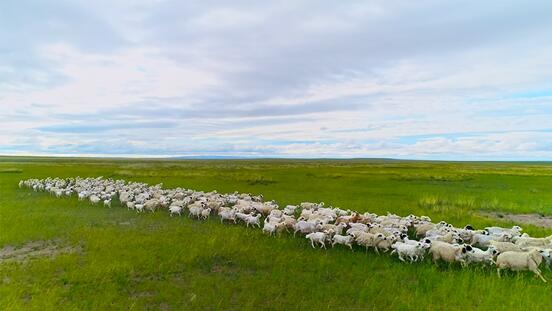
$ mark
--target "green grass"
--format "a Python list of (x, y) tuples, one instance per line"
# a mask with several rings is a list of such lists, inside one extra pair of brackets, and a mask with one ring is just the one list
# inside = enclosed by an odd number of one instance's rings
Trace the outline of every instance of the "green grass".
[[(327, 251), (312, 249), (305, 239), (290, 236), (268, 237), (259, 230), (231, 225), (221, 225), (217, 219), (202, 222), (160, 213), (139, 215), (115, 205), (111, 210), (72, 198), (57, 199), (47, 194), (17, 188), (17, 181), (25, 178), (100, 176), (152, 183), (164, 182), (164, 187), (182, 186), (199, 190), (238, 191), (264, 195), (265, 199), (275, 199), (282, 205), (298, 203), (302, 201), (323, 201), (327, 204), (355, 210), (385, 213), (428, 215), (435, 221), (446, 220), (458, 226), (470, 223), (479, 227), (498, 223), (480, 215), (479, 210), (552, 215), (552, 163), (478, 163), (363, 160), (345, 161), (270, 160), (194, 161), (24, 158), (0, 157), (0, 245), (21, 245), (30, 240), (61, 239), (66, 245), (82, 245), (82, 252), (35, 260), (25, 263), (0, 263), (0, 310), (60, 309), (77, 310), (135, 309), (188, 310), (377, 310), (394, 309), (445, 310), (548, 309), (552, 302), (551, 287), (527, 273), (509, 273), (499, 280), (494, 269), (479, 267), (435, 266), (430, 263), (403, 264), (393, 257), (338, 247)], [(527, 232), (536, 235), (551, 234), (552, 230), (525, 226)], [(545, 271), (545, 277), (552, 279), (552, 272)]]

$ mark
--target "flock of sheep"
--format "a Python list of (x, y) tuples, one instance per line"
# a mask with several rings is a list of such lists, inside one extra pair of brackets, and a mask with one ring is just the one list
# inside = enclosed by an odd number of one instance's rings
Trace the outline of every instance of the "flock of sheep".
[[(542, 262), (549, 266), (552, 262), (552, 236), (541, 238), (529, 237), (518, 225), (511, 228), (491, 227), (476, 231), (470, 224), (462, 228), (457, 228), (445, 222), (433, 223), (429, 217), (410, 215), (403, 217), (394, 214), (378, 215), (371, 213), (360, 213), (333, 207), (325, 207), (323, 203), (304, 202), (297, 206), (288, 205), (281, 209), (275, 201), (264, 202), (262, 195), (255, 196), (241, 193), (221, 194), (215, 191), (205, 192), (179, 188), (173, 189), (163, 189), (161, 184), (150, 186), (144, 183), (99, 178), (58, 178), (32, 179), (19, 181), (19, 187), (28, 187), (36, 191), (46, 191), (58, 197), (77, 195), (79, 200), (89, 200), (93, 203), (111, 207), (112, 199), (117, 198), (122, 206), (141, 212), (148, 211), (167, 210), (171, 216), (180, 215), (186, 210), (189, 218), (206, 219), (213, 215), (218, 215), (221, 222), (244, 223), (248, 226), (262, 227), (263, 232), (271, 235), (285, 231), (302, 234), (309, 240), (313, 248), (319, 246), (323, 248), (340, 244), (352, 249), (356, 245), (379, 252), (391, 252), (404, 262), (414, 262), (423, 260), (426, 254), (430, 254), (436, 264), (439, 260), (451, 263), (459, 262), (463, 266), (478, 264), (496, 265), (499, 278), (501, 269), (509, 269), (515, 271), (529, 270), (546, 282), (539, 268)], [(409, 239), (409, 233), (417, 239)]]

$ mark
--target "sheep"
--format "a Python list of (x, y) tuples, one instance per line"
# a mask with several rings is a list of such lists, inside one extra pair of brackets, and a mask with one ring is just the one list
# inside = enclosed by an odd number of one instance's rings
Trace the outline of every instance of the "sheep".
[(479, 246), (485, 248), (489, 246), (490, 245), (490, 241), (494, 240), (495, 241), (506, 242), (508, 239), (509, 234), (505, 233), (504, 233), (499, 236), (495, 235), (491, 235), (485, 234), (477, 233), (472, 236), (471, 244), (470, 242), (470, 244)]
[(451, 263), (458, 261), (462, 263), (464, 261), (463, 257), (465, 256), (465, 247), (464, 249), (458, 245), (453, 245), (445, 242), (439, 241), (432, 241), (429, 251), (432, 255), (433, 262), (436, 263), (440, 259), (446, 262)]
[(277, 217), (269, 215), (268, 215), (265, 220), (266, 222), (277, 223), (281, 222), (282, 220), (282, 218), (281, 217)]
[(275, 223), (265, 222), (262, 230), (263, 230), (264, 233), (268, 233), (270, 235), (274, 234), (280, 231), (285, 227), (284, 223)]
[(297, 206), (293, 205), (287, 205), (284, 209), (284, 211), (283, 209), (284, 214), (289, 215), (294, 215), (296, 210)]
[(493, 247), (489, 247), (486, 251), (480, 249), (469, 245), (465, 245), (462, 251), (465, 255), (466, 260), (463, 263), (464, 267), (471, 263), (482, 263), (495, 264), (494, 260), (494, 256), (498, 255), (499, 252)]
[(282, 217), (282, 221), (286, 230), (291, 229), (293, 230), (297, 222), (297, 221), (293, 216), (289, 216), (285, 215)]
[(349, 235), (345, 235), (335, 234), (332, 239), (332, 246), (333, 248), (336, 244), (340, 244), (348, 246), (349, 246), (351, 250), (353, 248), (352, 244), (354, 240), (354, 238), (353, 237)]
[(283, 216), (283, 212), (282, 211), (277, 209), (274, 209), (270, 211), (269, 216), (272, 217), (277, 218), (281, 218)]
[(300, 232), (306, 234), (311, 233), (315, 231), (320, 228), (320, 225), (314, 222), (313, 222), (301, 220), (294, 225), (294, 237), (297, 232)]
[(499, 227), (486, 227), (484, 228), (489, 234), (494, 235), (499, 235), (503, 233), (509, 233), (513, 235), (514, 236), (519, 236), (523, 230), (520, 226), (515, 225), (510, 229)]
[(169, 210), (171, 218), (174, 214), (179, 214), (177, 215), (181, 216), (182, 207), (177, 205), (171, 205), (170, 207), (169, 205)]
[(503, 242), (491, 240), (489, 243), (490, 243), (490, 247), (494, 247), (499, 253), (501, 253), (509, 251), (514, 251), (521, 252), (523, 251), (520, 246), (510, 242)]
[(500, 271), (504, 269), (509, 269), (513, 271), (521, 271), (528, 270), (532, 272), (537, 276), (544, 282), (548, 281), (542, 276), (539, 268), (538, 268), (542, 261), (544, 251), (533, 250), (530, 252), (515, 252), (509, 251), (499, 254), (496, 261), (497, 271), (498, 277), (501, 277)]
[(427, 236), (426, 235), (427, 231), (434, 229), (436, 225), (432, 223), (424, 223), (426, 224), (422, 224), (416, 227), (415, 226), (416, 232), (416, 236), (421, 237)]
[(250, 215), (248, 215), (248, 216), (245, 220), (247, 228), (250, 225), (255, 226), (255, 225), (260, 228), (260, 220), (261, 214), (258, 214), (254, 216)]
[[(368, 231), (370, 227), (368, 225), (361, 223), (349, 223), (350, 229), (355, 229), (361, 231), (368, 232)], [(336, 225), (340, 225), (342, 223), (336, 223)]]
[(456, 235), (451, 232), (448, 233), (444, 235), (438, 236), (435, 237), (435, 240), (442, 241), (451, 244), (459, 243), (463, 243), (463, 240)]
[(127, 209), (132, 210), (130, 209), (135, 209), (135, 203), (130, 201), (126, 202)]
[(395, 236), (391, 235), (381, 239), (375, 243), (375, 249), (378, 254), (379, 252), (379, 250), (384, 250), (382, 251), (387, 252), (396, 241), (397, 239)]
[(78, 195), (78, 200), (80, 201), (84, 200), (87, 196), (87, 192), (82, 191), (84, 192), (79, 192)]
[[(213, 211), (219, 215), (222, 223), (226, 220), (243, 220), (246, 224), (259, 227), (262, 215), (268, 215), (264, 221), (263, 232), (271, 235), (285, 229), (294, 229), (294, 235), (298, 232), (305, 233), (314, 249), (318, 245), (326, 249), (326, 241), (331, 241), (332, 247), (339, 243), (353, 249), (353, 241), (367, 249), (372, 246), (378, 253), (392, 248), (401, 261), (418, 261), (423, 258), (426, 248), (432, 255), (433, 261), (460, 262), (463, 266), (472, 263), (492, 263), (496, 254), (500, 253), (497, 258), (497, 273), (504, 269), (532, 271), (544, 281), (538, 268), (543, 260), (549, 265), (552, 261), (551, 250), (546, 248), (552, 246), (552, 237), (534, 238), (525, 233), (521, 235), (522, 228), (515, 226), (511, 228), (491, 227), (476, 231), (471, 225), (467, 225), (462, 229), (454, 227), (446, 222), (432, 223), (430, 217), (409, 215), (404, 217), (389, 213), (380, 216), (367, 212), (361, 215), (355, 212), (331, 207), (324, 207), (323, 203), (304, 202), (299, 220), (295, 219), (297, 205), (288, 205), (281, 211), (275, 201), (264, 202), (262, 195), (256, 196), (249, 194), (220, 194), (215, 191), (205, 192), (183, 189), (162, 189), (162, 184), (151, 186), (144, 183), (98, 178), (74, 178), (62, 179), (49, 177), (43, 180), (35, 179), (21, 180), (18, 187), (26, 187), (35, 191), (44, 191), (55, 197), (69, 196), (77, 192), (79, 200), (89, 199), (94, 205), (103, 201), (103, 205), (111, 207), (112, 199), (117, 198), (123, 207), (134, 209), (139, 213), (145, 210), (154, 211), (160, 208), (167, 209), (171, 217), (176, 214), (181, 215), (182, 208), (188, 208), (190, 218), (207, 219)], [(417, 235), (426, 237), (423, 241), (409, 240), (407, 234), (408, 228), (414, 228)], [(489, 249), (483, 250), (466, 244), (460, 245), (455, 243), (469, 242)], [(341, 235), (348, 225), (347, 235)], [(527, 260), (519, 262), (519, 258)], [(395, 242), (398, 238), (402, 242)]]
[(240, 212), (236, 212), (235, 215), (236, 218), (245, 222), (247, 218), (249, 215), (250, 214)]
[(550, 249), (542, 249), (541, 252), (540, 252), (543, 257), (543, 258), (545, 261), (547, 268), (550, 269), (550, 267), (552, 264), (552, 250)]
[(531, 246), (542, 247), (549, 245), (552, 241), (552, 236), (550, 236), (543, 238), (536, 238), (530, 237), (525, 234), (520, 237), (515, 238), (515, 244), (521, 247), (527, 247)]
[(160, 201), (157, 199), (150, 199), (144, 202), (144, 209), (147, 210), (152, 211), (150, 212), (155, 212), (155, 210), (159, 208), (160, 204)]
[(316, 248), (314, 243), (316, 242), (316, 243), (321, 245), (321, 248), (326, 248), (325, 241), (327, 237), (326, 233), (322, 232), (314, 232), (307, 234), (305, 237), (311, 241), (311, 246), (314, 248)]
[(341, 223), (337, 225), (331, 224), (326, 224), (322, 225), (322, 230), (334, 232), (332, 233), (336, 234), (342, 234), (343, 230), (343, 229), (345, 226), (345, 224)]
[(393, 250), (391, 254), (397, 253), (400, 261), (406, 261), (404, 257), (408, 257), (411, 263), (418, 260), (418, 259), (423, 258), (423, 254), (425, 250), (428, 246), (424, 246), (421, 242), (416, 242), (415, 244), (400, 242), (396, 242), (391, 246)]
[(318, 203), (320, 204), (309, 202), (302, 202), (301, 204), (300, 202), (300, 207), (305, 210), (317, 209), (324, 206), (324, 202)]
[(211, 212), (211, 208), (206, 208), (201, 211), (201, 218), (205, 220), (209, 218)]
[(367, 252), (369, 248), (370, 247), (374, 247), (375, 251), (379, 254), (379, 251), (376, 245), (379, 241), (385, 239), (384, 235), (380, 233), (376, 234), (359, 231), (355, 231), (353, 234), (354, 239), (357, 244), (365, 247)]
[(226, 220), (230, 220), (236, 223), (236, 214), (235, 210), (228, 208), (227, 209), (223, 209), (219, 210), (219, 215), (221, 219), (221, 223), (223, 223), (225, 219)]
[(189, 207), (189, 212), (188, 217), (194, 217), (198, 219), (202, 216), (203, 207), (199, 205), (194, 205)]
[(91, 195), (89, 198), (89, 200), (93, 203), (91, 204), (96, 204), (100, 202), (101, 198), (100, 200), (100, 197), (94, 194), (95, 195)]

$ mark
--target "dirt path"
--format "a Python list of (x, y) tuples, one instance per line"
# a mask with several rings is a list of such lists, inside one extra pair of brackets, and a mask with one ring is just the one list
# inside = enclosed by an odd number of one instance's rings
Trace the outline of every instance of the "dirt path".
[(0, 263), (9, 262), (25, 262), (32, 259), (44, 257), (54, 258), (57, 255), (77, 252), (81, 252), (81, 247), (63, 246), (60, 245), (60, 241), (56, 240), (49, 240), (45, 241), (39, 240), (37, 241), (31, 241), (18, 248), (8, 245), (0, 249)]
[(523, 224), (529, 224), (545, 228), (552, 228), (552, 217), (548, 216), (544, 216), (537, 214), (513, 214), (497, 212), (481, 212), (481, 215), (495, 219), (500, 220), (507, 220), (518, 223)]

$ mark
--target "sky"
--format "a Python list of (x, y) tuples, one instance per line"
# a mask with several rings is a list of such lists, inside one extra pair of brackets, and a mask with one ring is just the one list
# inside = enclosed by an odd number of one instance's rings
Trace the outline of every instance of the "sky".
[(552, 1), (239, 1), (198, 1), (128, 0), (66, 1), (1, 0), (0, 5), (0, 154), (25, 155), (162, 157), (167, 156), (324, 158), (389, 158), (457, 160), (552, 160)]

